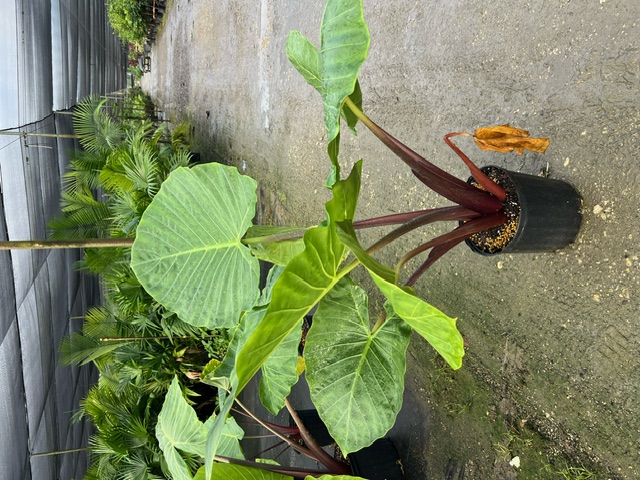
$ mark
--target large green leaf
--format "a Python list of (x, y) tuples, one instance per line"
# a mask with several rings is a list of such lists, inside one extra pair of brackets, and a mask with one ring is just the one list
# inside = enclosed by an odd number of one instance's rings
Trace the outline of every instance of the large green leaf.
[(289, 394), (293, 385), (298, 381), (297, 367), (298, 353), (298, 348), (301, 338), (301, 334), (302, 320), (299, 321), (298, 327), (293, 329), (262, 366), (262, 375), (260, 383), (260, 398), (262, 403), (272, 414), (277, 415), (285, 404), (285, 399)]
[(406, 364), (406, 352), (412, 328), (391, 312), (383, 324), (373, 332), (370, 327), (367, 294), (348, 277), (343, 279), (320, 303), (306, 340), (305, 355), (307, 370), (306, 376), (309, 386), (312, 400), (329, 431), (344, 453), (354, 452), (371, 444), (390, 430), (402, 405)]
[[(237, 465), (220, 463), (215, 465), (214, 471), (208, 480), (292, 480), (293, 477), (260, 469)], [(318, 477), (310, 476), (306, 476), (304, 480), (366, 480), (360, 477), (345, 475), (332, 475), (329, 474)], [(193, 480), (205, 480), (206, 478), (204, 466), (198, 470)]]
[[(286, 51), (288, 58), (292, 64), (308, 83), (322, 95), (324, 96), (322, 72), (322, 58), (320, 53), (314, 45), (302, 34), (298, 31), (291, 31), (288, 36), (286, 46)], [(345, 120), (350, 129), (356, 134), (355, 127), (358, 121), (357, 116), (348, 108), (342, 108), (341, 115)], [(348, 96), (360, 109), (362, 106), (362, 92), (358, 81), (356, 80), (355, 84)]]
[(364, 20), (362, 0), (328, 0), (325, 9), (321, 26), (321, 45), (320, 49), (322, 89), (325, 117), (325, 123), (328, 134), (328, 143), (336, 137), (340, 130), (339, 123), (342, 105), (346, 97), (354, 92), (359, 71), (368, 54), (370, 40), (368, 28)]
[(238, 353), (264, 316), (267, 306), (271, 302), (273, 288), (283, 269), (279, 267), (275, 267), (270, 270), (265, 286), (260, 297), (256, 302), (254, 308), (243, 315), (239, 323), (234, 329), (233, 336), (224, 359), (213, 371), (207, 370), (207, 374), (203, 376), (203, 382), (212, 384), (216, 386), (224, 385), (224, 389), (219, 389), (219, 398), (220, 410), (217, 417), (211, 422), (206, 423), (210, 425), (205, 452), (205, 466), (208, 472), (211, 472), (215, 455), (219, 455), (225, 448), (225, 433), (226, 419), (233, 405), (235, 397), (238, 391), (238, 377), (236, 371), (236, 363)]
[(174, 480), (191, 480), (192, 476), (185, 462), (179, 454), (178, 449), (197, 455), (202, 455), (207, 433), (205, 426), (199, 421), (195, 412), (187, 403), (183, 397), (181, 388), (177, 379), (174, 378), (167, 393), (163, 406), (158, 416), (156, 428), (156, 436)]
[(323, 226), (309, 229), (304, 236), (305, 250), (288, 264), (274, 288), (272, 300), (263, 319), (247, 340), (237, 356), (236, 367), (239, 383), (239, 391), (243, 388), (273, 352), (282, 342), (299, 324), (301, 320), (322, 297), (331, 290), (343, 274), (337, 271), (345, 248), (337, 237), (334, 226)]
[(388, 282), (369, 269), (371, 277), (388, 300), (396, 314), (412, 327), (433, 346), (436, 351), (442, 356), (453, 369), (461, 368), (464, 354), (464, 344), (462, 336), (456, 327), (456, 319), (448, 316), (435, 307), (417, 297), (411, 288), (399, 286)]
[(240, 241), (250, 225), (255, 212), (256, 196), (256, 182), (249, 177), (240, 175), (235, 168), (216, 164), (205, 164), (190, 169), (179, 168), (170, 175), (143, 215), (132, 250), (131, 266), (143, 286), (156, 300), (190, 324), (209, 328), (230, 327), (237, 324), (241, 311), (250, 309), (258, 295), (259, 271), (258, 261)]
[(359, 190), (361, 173), (361, 162), (357, 162), (348, 179), (337, 182), (333, 190), (333, 198), (325, 205), (330, 222), (310, 229), (304, 235), (305, 250), (290, 261), (273, 288), (272, 299), (264, 317), (240, 351), (236, 363), (239, 393), (271, 354), (298, 325), (301, 320), (335, 285), (353, 266), (338, 271), (346, 249), (337, 236), (335, 222), (353, 218), (355, 212)]
[[(213, 473), (208, 480), (293, 480), (293, 477), (255, 468), (231, 464), (217, 463), (214, 468)], [(208, 479), (203, 466), (197, 473), (193, 480), (203, 480)]]

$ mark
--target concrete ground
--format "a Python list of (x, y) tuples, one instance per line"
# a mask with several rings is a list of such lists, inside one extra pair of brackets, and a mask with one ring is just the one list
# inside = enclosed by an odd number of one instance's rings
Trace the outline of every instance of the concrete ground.
[[(640, 4), (636, 0), (573, 2), (562, 0), (476, 2), (469, 0), (389, 3), (363, 0), (372, 39), (370, 55), (360, 74), (365, 111), (378, 123), (431, 160), (463, 179), (468, 175), (464, 166), (441, 140), (445, 133), (505, 123), (527, 129), (535, 136), (551, 137), (551, 146), (545, 155), (488, 154), (461, 139), (459, 143), (478, 164), (495, 164), (535, 175), (548, 164), (551, 177), (569, 181), (583, 194), (584, 222), (576, 243), (557, 253), (479, 257), (460, 245), (433, 268), (417, 285), (418, 294), (457, 318), (468, 345), (464, 368), (453, 374), (439, 364), (430, 347), (416, 337), (410, 347), (405, 406), (391, 434), (401, 448), (408, 480), (458, 478), (463, 465), (468, 479), (589, 478), (640, 478), (640, 323), (639, 171)], [(323, 2), (300, 0), (173, 1), (152, 52), (151, 72), (141, 82), (174, 121), (187, 120), (194, 126), (194, 142), (204, 157), (236, 165), (261, 183), (261, 220), (278, 224), (311, 225), (321, 220), (328, 194), (322, 186), (329, 170), (320, 98), (286, 60), (285, 41), (289, 30), (299, 29), (317, 44)], [(361, 218), (439, 205), (443, 202), (417, 182), (406, 168), (362, 126), (358, 139), (345, 132), (340, 156), (345, 168), (364, 157), (363, 189), (358, 214)], [(392, 264), (415, 240), (393, 246), (381, 259)]]

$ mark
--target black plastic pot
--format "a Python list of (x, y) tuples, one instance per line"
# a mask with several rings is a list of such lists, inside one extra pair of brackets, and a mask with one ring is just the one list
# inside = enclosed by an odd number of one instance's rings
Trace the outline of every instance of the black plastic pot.
[(385, 437), (377, 440), (370, 446), (359, 451), (348, 455), (349, 461), (354, 475), (359, 476), (368, 480), (401, 480), (403, 477), (403, 472), (402, 465), (395, 447), (389, 438)]
[[(563, 248), (574, 241), (580, 228), (582, 217), (580, 212), (581, 206), (581, 197), (574, 187), (564, 181), (504, 170), (499, 167), (488, 166), (481, 169), (495, 168), (505, 173), (514, 187), (520, 209), (520, 213), (516, 233), (510, 242), (499, 253), (532, 252), (548, 252)], [(485, 255), (495, 255), (482, 250), (468, 239), (466, 242), (473, 251)]]
[[(319, 416), (317, 410), (313, 409), (307, 410), (297, 410), (296, 412), (311, 435), (312, 438), (321, 446), (331, 445), (335, 442), (328, 431), (326, 426)], [(290, 416), (290, 426), (295, 426), (294, 420)]]

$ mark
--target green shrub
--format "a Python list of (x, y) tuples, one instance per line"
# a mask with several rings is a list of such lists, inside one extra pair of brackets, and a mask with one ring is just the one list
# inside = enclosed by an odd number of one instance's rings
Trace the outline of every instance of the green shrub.
[(148, 29), (148, 25), (144, 15), (146, 4), (146, 0), (109, 0), (108, 5), (108, 15), (111, 26), (120, 38), (125, 42), (142, 43), (146, 34)]

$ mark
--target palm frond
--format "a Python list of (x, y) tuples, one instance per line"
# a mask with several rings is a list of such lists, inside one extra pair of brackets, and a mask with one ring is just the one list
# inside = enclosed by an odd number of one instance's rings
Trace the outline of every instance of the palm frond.
[(125, 459), (119, 467), (113, 480), (150, 480), (150, 468), (149, 459), (145, 458), (146, 457), (137, 453), (136, 454), (130, 455)]
[(110, 296), (118, 306), (118, 309), (122, 316), (129, 318), (139, 314), (143, 314), (148, 311), (153, 301), (152, 299), (139, 282), (129, 267), (118, 280), (106, 286), (110, 289)]
[(96, 96), (91, 96), (82, 100), (76, 107), (73, 114), (73, 124), (75, 132), (81, 137), (80, 142), (85, 149), (91, 152), (95, 152), (100, 151), (104, 152), (110, 150), (122, 141), (123, 134), (121, 126), (108, 115), (103, 108), (108, 99), (101, 99)]
[(151, 199), (156, 194), (160, 186), (161, 181), (155, 153), (147, 141), (142, 140), (131, 145), (132, 149), (132, 155), (123, 160), (122, 164), (126, 175), (133, 183), (134, 189), (145, 192)]
[[(79, 271), (100, 275), (107, 278), (113, 276), (113, 274), (120, 271), (124, 266), (129, 264), (130, 260), (130, 248), (87, 248), (84, 252), (84, 258), (75, 263), (74, 268)], [(118, 214), (114, 212), (114, 219)]]
[(104, 237), (110, 225), (112, 214), (108, 205), (96, 200), (87, 186), (76, 191), (63, 192), (61, 202), (62, 212), (47, 223), (51, 239), (74, 239), (99, 238)]
[(190, 166), (192, 159), (192, 155), (190, 151), (185, 149), (181, 149), (176, 151), (168, 158), (167, 163), (169, 173), (177, 168), (182, 167), (186, 167)]
[(172, 141), (170, 141), (171, 135), (169, 129), (168, 124), (164, 123), (160, 123), (153, 132), (150, 140), (153, 145), (157, 146), (164, 143), (170, 146)]
[(100, 186), (99, 177), (100, 172), (106, 163), (107, 155), (101, 152), (91, 152), (84, 150), (75, 150), (72, 155), (67, 172), (64, 173), (62, 179), (64, 191), (76, 191), (87, 187), (91, 189), (96, 189)]
[(84, 365), (110, 353), (126, 342), (110, 341), (105, 341), (97, 337), (88, 336), (77, 333), (73, 333), (63, 339), (60, 346), (60, 360), (62, 365), (69, 365), (73, 364)]
[(163, 335), (167, 336), (171, 338), (175, 336), (191, 336), (195, 338), (199, 337), (202, 333), (203, 329), (191, 325), (181, 320), (176, 313), (166, 311), (158, 312), (158, 316), (160, 321), (160, 325)]
[(111, 194), (117, 194), (134, 190), (135, 185), (131, 179), (127, 177), (123, 164), (131, 161), (132, 154), (129, 148), (122, 146), (113, 150), (109, 155), (106, 166), (101, 171), (99, 177), (100, 184), (105, 191)]
[(130, 237), (135, 233), (143, 212), (149, 206), (151, 199), (145, 194), (140, 195), (140, 192), (122, 192), (114, 197), (111, 206), (113, 214), (113, 223), (110, 235), (119, 237), (123, 236)]
[(156, 134), (162, 127), (155, 128), (151, 122), (145, 120), (141, 122), (137, 121), (130, 123), (130, 128), (127, 130), (125, 144), (130, 145), (134, 145), (146, 140), (154, 145), (157, 143)]
[(171, 144), (175, 150), (186, 149), (190, 148), (191, 140), (191, 125), (185, 122), (181, 122), (181, 123), (175, 126), (174, 127), (171, 133)]

